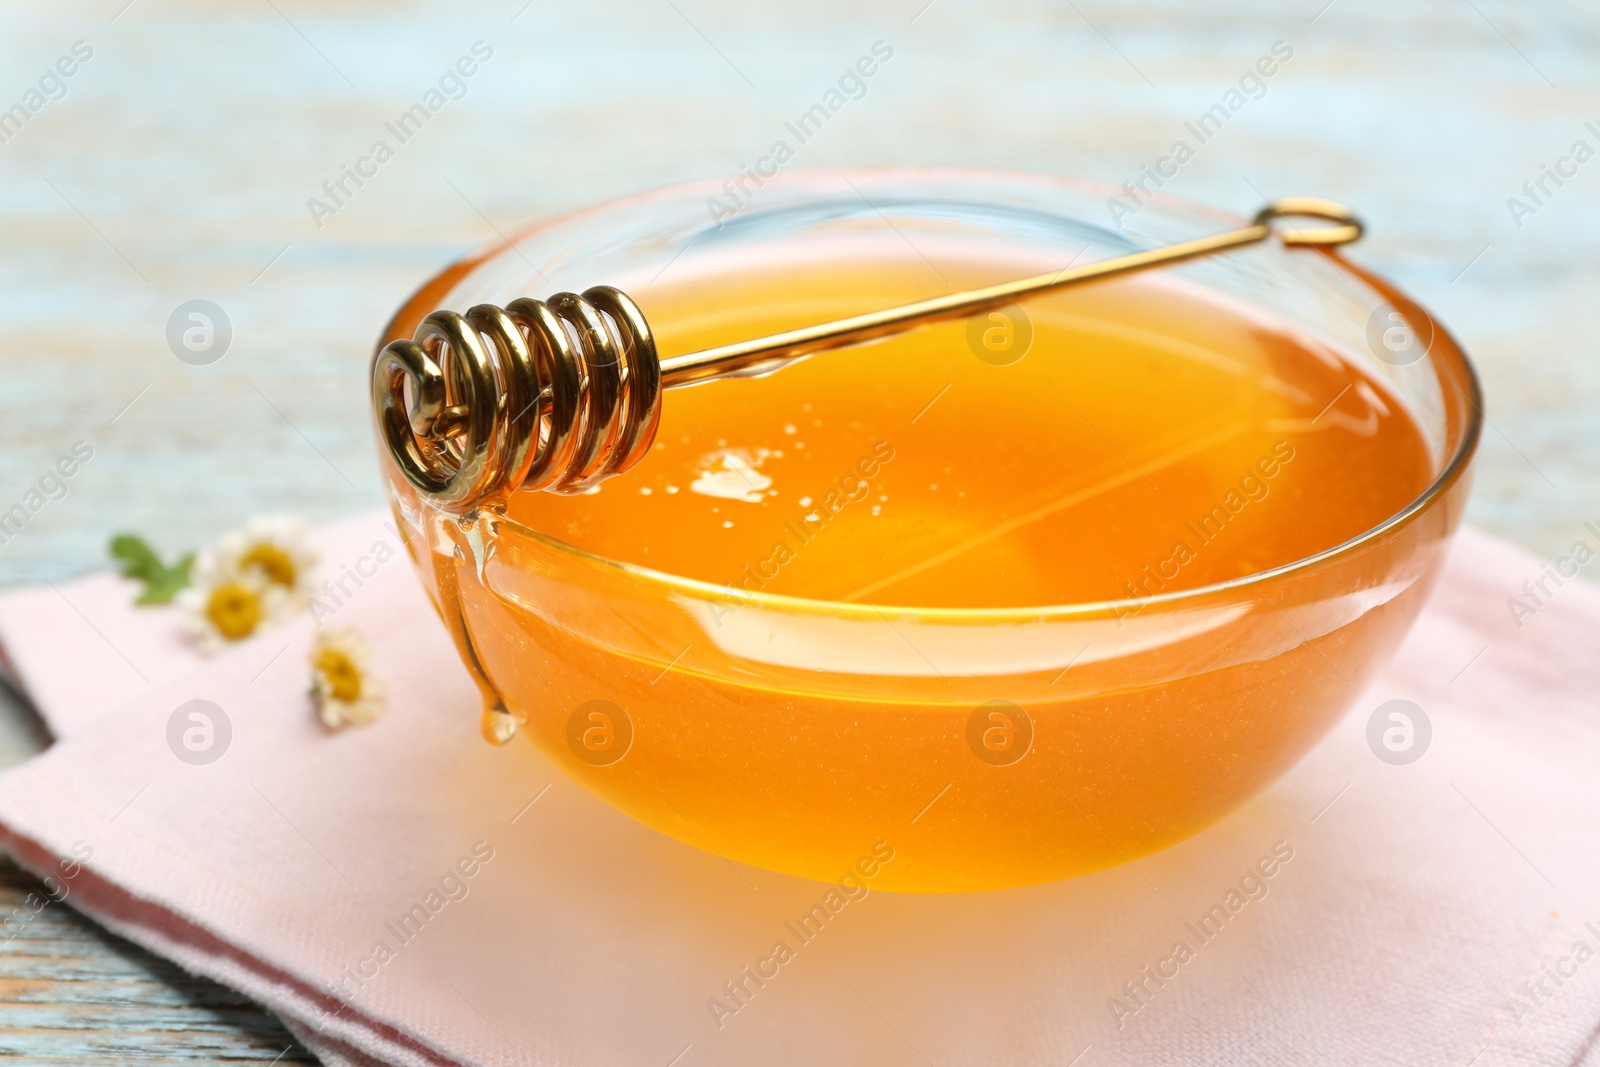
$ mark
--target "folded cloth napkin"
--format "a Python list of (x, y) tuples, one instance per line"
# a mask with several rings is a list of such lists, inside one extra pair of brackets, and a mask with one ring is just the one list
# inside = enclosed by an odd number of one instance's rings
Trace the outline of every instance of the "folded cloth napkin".
[[(206, 661), (172, 636), (171, 611), (132, 608), (129, 584), (104, 576), (0, 597), (0, 640), (10, 667), (61, 740), (42, 756), (0, 777), (0, 842), (65, 900), (129, 939), (260, 1000), (328, 1063), (637, 1065), (877, 1063), (928, 1064), (1600, 1064), (1600, 793), (1593, 774), (1600, 756), (1600, 589), (1566, 576), (1523, 591), (1550, 571), (1534, 557), (1470, 530), (1461, 534), (1436, 596), (1393, 665), (1331, 736), (1269, 791), (1208, 832), (1136, 864), (1057, 884), (975, 895), (921, 896), (868, 891), (803, 939), (791, 924), (826, 895), (828, 886), (732, 864), (647, 830), (586, 793), (522, 741), (496, 750), (479, 738), (477, 697), (384, 519), (375, 515), (318, 532), (327, 576), (360, 573), (324, 602), (325, 624), (355, 626), (372, 640), (391, 706), (376, 723), (329, 733), (315, 719), (306, 694), (313, 621), (304, 616)], [(1394, 698), (1415, 702), (1432, 726), (1424, 756), (1404, 766), (1381, 759), (1367, 737), (1373, 710)], [(205, 765), (181, 760), (168, 740), (177, 709), (194, 699), (214, 702), (229, 723), (223, 756)]]

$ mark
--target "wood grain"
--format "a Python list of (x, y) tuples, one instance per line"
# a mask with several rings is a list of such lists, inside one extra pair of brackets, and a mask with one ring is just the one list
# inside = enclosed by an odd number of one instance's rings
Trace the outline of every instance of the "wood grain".
[[(1373, 227), (1358, 255), (1396, 278), (1453, 325), (1483, 369), (1491, 410), (1470, 520), (1545, 553), (1563, 550), (1600, 508), (1600, 161), (1590, 162), (1516, 226), (1506, 202), (1571, 148), (1600, 117), (1600, 14), (1589, 0), (1304, 0), (932, 0), (823, 0), (757, 7), (724, 0), (544, 0), (226, 4), (193, 0), (78, 0), (6, 7), (0, 37), (0, 111), (19, 99), (78, 40), (94, 50), (66, 87), (0, 147), (0, 427), (0, 511), (19, 501), (74, 440), (90, 442), (96, 457), (0, 551), (0, 585), (67, 577), (100, 566), (113, 529), (139, 530), (169, 549), (200, 544), (254, 512), (287, 509), (326, 519), (380, 502), (365, 403), (365, 361), (378, 329), (408, 290), (448, 260), (523, 220), (676, 180), (734, 176), (877, 39), (895, 50), (867, 91), (805, 147), (795, 166), (938, 162), (1133, 180), (1278, 40), (1295, 56), (1170, 183), (1169, 192), (1245, 211), (1279, 194), (1324, 194), (1358, 205)], [(0, 951), (0, 1053), (35, 1061), (119, 1058), (132, 1063), (274, 1059), (290, 1041), (266, 1016), (52, 907)], [(306, 203), (477, 40), (494, 50), (463, 91), (319, 227)], [(193, 297), (221, 304), (235, 332), (228, 355), (208, 367), (179, 362), (164, 340), (169, 315)], [(14, 763), (46, 742), (15, 702), (0, 709), (4, 758)], [(0, 905), (11, 905), (33, 887), (14, 871), (0, 872)]]

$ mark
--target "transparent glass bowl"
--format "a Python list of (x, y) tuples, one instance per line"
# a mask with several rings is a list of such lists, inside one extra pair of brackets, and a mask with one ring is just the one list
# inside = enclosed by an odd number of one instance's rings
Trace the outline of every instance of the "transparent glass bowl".
[[(1397, 646), (1425, 601), (1464, 506), (1481, 416), (1477, 380), (1463, 352), (1443, 328), (1392, 285), (1335, 255), (1270, 245), (1177, 268), (1186, 278), (1298, 326), (1359, 364), (1407, 401), (1427, 440), (1437, 477), (1411, 504), (1359, 536), (1287, 566), (1199, 589), (1128, 601), (982, 610), (871, 606), (741, 592), (596, 556), (486, 509), (463, 519), (433, 509), (389, 466), (390, 494), (416, 565), (488, 701), (501, 700), (545, 754), (609, 803), (663, 833), (741, 863), (828, 881), (871, 868), (874, 887), (913, 892), (977, 891), (1060, 879), (1127, 862), (1186, 838), (1228, 814), (1277, 778), (1331, 727)], [(706, 206), (723, 188), (700, 182), (613, 202), (530, 227), (506, 243), (449, 267), (403, 305), (379, 343), (410, 335), (426, 313), (612, 283), (649, 308), (652, 280), (730, 255), (776, 257), (820, 241), (839, 256), (886, 239), (958, 241), (1069, 260), (1114, 255), (1244, 224), (1240, 217), (1167, 198), (1113, 228), (1105, 204), (1117, 190), (1083, 181), (940, 168), (782, 174), (719, 226)], [(1426, 344), (1383, 342), (1398, 321)]]

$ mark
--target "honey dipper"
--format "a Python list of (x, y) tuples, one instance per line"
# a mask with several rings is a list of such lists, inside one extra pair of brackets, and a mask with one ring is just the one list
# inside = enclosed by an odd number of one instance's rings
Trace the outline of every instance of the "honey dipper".
[[(371, 378), (375, 411), (388, 452), (408, 481), (434, 506), (460, 515), (522, 489), (578, 493), (637, 464), (649, 450), (660, 420), (661, 390), (743, 373), (824, 351), (869, 342), (943, 320), (965, 317), (1069, 286), (1200, 258), (1259, 243), (1276, 233), (1287, 247), (1333, 247), (1360, 239), (1364, 226), (1349, 208), (1332, 200), (1296, 197), (1276, 200), (1241, 228), (1076, 267), (939, 297), (659, 360), (654, 335), (636, 303), (609, 285), (556, 294), (544, 301), (520, 298), (502, 307), (481, 303), (463, 314), (436, 310), (422, 321), (412, 338), (393, 341), (374, 355)], [(1271, 224), (1289, 218), (1309, 218), (1336, 224), (1310, 229)]]

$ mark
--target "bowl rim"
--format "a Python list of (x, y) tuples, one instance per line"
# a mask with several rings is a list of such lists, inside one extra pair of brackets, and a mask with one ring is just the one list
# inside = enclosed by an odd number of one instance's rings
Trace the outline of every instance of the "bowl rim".
[[(758, 591), (692, 578), (608, 557), (562, 540), (509, 517), (501, 506), (479, 508), (495, 524), (565, 554), (703, 599), (731, 601), (739, 607), (765, 606), (788, 612), (883, 619), (887, 616), (945, 621), (1025, 621), (1111, 615), (1125, 617), (1153, 607), (1181, 607), (1288, 577), (1358, 551), (1427, 509), (1461, 479), (1476, 452), (1484, 420), (1481, 380), (1469, 354), (1438, 318), (1383, 277), (1346, 259), (1337, 249), (1319, 250), (1346, 273), (1388, 298), (1400, 296), (1428, 317), (1438, 338), (1457, 356), (1465, 385), (1465, 421), (1458, 444), (1438, 475), (1410, 502), (1374, 526), (1328, 548), (1276, 567), (1215, 583), (1143, 597), (1019, 607), (939, 607), (830, 600)], [(605, 200), (540, 219), (453, 262), (426, 281), (405, 300), (387, 324), (375, 348), (375, 355), (391, 340), (410, 335), (409, 327), (435, 308), (415, 306), (431, 297), (437, 299), (477, 266), (520, 240), (589, 216), (666, 199), (722, 190), (716, 179), (694, 179)], [(844, 178), (867, 180), (923, 178), (1031, 184), (1116, 196), (1121, 187), (1099, 180), (1002, 169), (936, 166), (796, 167), (777, 176), (785, 185)], [(1240, 227), (1251, 220), (1225, 209), (1162, 192), (1153, 198), (1176, 208)]]

